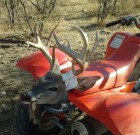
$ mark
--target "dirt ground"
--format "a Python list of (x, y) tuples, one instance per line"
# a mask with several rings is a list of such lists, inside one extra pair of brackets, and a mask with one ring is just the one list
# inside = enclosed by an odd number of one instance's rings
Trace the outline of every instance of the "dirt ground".
[[(16, 63), (18, 59), (23, 57), (26, 56), (34, 51), (34, 49), (29, 47), (29, 49), (26, 45), (22, 44), (12, 44), (0, 43), (0, 135), (15, 135), (14, 132), (13, 126), (15, 118), (14, 115), (14, 107), (16, 103), (18, 100), (20, 93), (21, 93), (26, 90), (30, 89), (30, 88), (34, 83), (35, 81), (31, 75), (24, 71), (16, 67)], [(78, 8), (80, 10), (75, 12), (77, 13), (72, 16), (74, 17), (67, 15), (62, 24), (60, 24), (58, 35), (64, 39), (66, 38), (67, 39), (73, 43), (74, 45), (81, 42), (76, 38), (78, 37), (76, 32), (72, 30), (70, 30), (71, 26), (76, 26), (80, 27), (82, 26), (87, 33), (90, 41), (89, 46), (93, 46), (92, 45), (94, 41), (95, 26), (93, 24), (93, 20), (96, 18), (91, 17), (87, 12), (82, 9)], [(99, 49), (102, 54), (104, 54), (107, 41), (111, 35), (112, 35), (111, 30), (106, 30), (103, 28), (98, 28), (101, 36), (102, 41), (103, 41), (100, 46)], [(71, 12), (67, 11), (67, 14)], [(81, 17), (84, 15), (84, 18)], [(81, 5), (76, 5), (79, 6)], [(72, 8), (75, 6), (71, 7)]]
[(0, 124), (0, 134), (3, 135), (14, 135), (13, 127), (14, 121), (14, 106), (15, 104), (18, 100), (18, 95), (23, 91), (29, 89), (32, 83), (33, 83), (33, 79), (30, 75), (25, 72), (21, 70), (16, 67), (16, 61), (20, 58), (22, 54), (25, 55), (29, 53), (28, 48), (24, 47), (19, 47), (15, 44), (16, 45), (9, 44), (5, 49), (5, 46), (0, 46)]

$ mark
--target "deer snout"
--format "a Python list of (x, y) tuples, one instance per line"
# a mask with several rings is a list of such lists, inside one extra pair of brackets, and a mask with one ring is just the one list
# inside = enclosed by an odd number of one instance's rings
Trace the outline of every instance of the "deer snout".
[(36, 98), (34, 97), (32, 97), (32, 95), (28, 93), (24, 93), (20, 95), (20, 99), (21, 101), (34, 102), (36, 101)]

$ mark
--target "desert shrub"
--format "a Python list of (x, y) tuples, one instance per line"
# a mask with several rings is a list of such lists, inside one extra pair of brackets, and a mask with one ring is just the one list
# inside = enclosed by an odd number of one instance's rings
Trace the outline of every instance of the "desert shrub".
[(103, 25), (104, 23), (104, 21), (109, 14), (114, 14), (116, 9), (114, 8), (116, 8), (116, 4), (117, 0), (98, 0), (98, 16), (97, 21), (99, 25)]
[(97, 21), (99, 25), (103, 25), (105, 21), (105, 19), (109, 16), (120, 16), (130, 14), (132, 13), (134, 8), (135, 8), (135, 4), (138, 8), (138, 4), (140, 7), (140, 2), (139, 2), (135, 0), (98, 0), (98, 16), (97, 20), (99, 21)]
[(35, 32), (34, 31), (33, 28), (36, 24), (40, 26), (40, 30), (41, 28), (43, 31), (43, 27), (45, 22), (50, 16), (55, 7), (56, 1), (57, 0), (2, 0), (0, 3), (4, 8), (3, 12), (7, 19), (8, 24), (10, 29), (14, 28), (14, 29), (18, 26), (23, 28), (23, 29), (27, 30), (27, 26), (31, 33)]

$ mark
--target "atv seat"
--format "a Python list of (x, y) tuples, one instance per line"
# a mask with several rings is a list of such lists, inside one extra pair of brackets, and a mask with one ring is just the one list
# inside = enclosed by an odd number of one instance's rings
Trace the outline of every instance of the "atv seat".
[[(74, 91), (76, 92), (81, 95), (81, 94), (83, 95), (93, 93), (99, 91), (121, 86), (125, 84), (134, 68), (136, 64), (140, 57), (140, 39), (137, 39), (140, 37), (132, 36), (122, 44), (110, 57), (104, 60), (97, 62), (92, 62), (89, 66), (83, 73), (76, 77), (79, 77), (77, 78), (87, 77), (91, 77), (96, 76), (100, 77), (92, 87), (87, 90), (83, 90), (79, 92), (78, 89)], [(139, 41), (139, 45), (137, 42), (135, 41)], [(84, 89), (84, 85), (82, 82), (83, 87)]]

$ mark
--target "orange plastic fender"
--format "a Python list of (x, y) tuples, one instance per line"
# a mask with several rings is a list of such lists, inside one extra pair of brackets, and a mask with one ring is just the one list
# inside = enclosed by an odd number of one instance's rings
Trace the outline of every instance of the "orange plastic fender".
[[(95, 118), (102, 122), (103, 124), (107, 126), (110, 131), (115, 135), (140, 135), (139, 124), (140, 126), (140, 96), (136, 94), (132, 93), (117, 92), (108, 90), (107, 91), (103, 91), (96, 93), (91, 94), (83, 96), (80, 96), (73, 91), (70, 92), (68, 96), (70, 101), (75, 105), (81, 110), (86, 113), (86, 114)], [(134, 118), (134, 122), (133, 120)]]
[(106, 106), (108, 111), (111, 118), (115, 124), (117, 128), (121, 134), (122, 135), (140, 135), (140, 96), (135, 94), (130, 93), (126, 93), (124, 94), (117, 94), (110, 97), (106, 100)]
[[(45, 75), (48, 70), (49, 72), (50, 66), (50, 65), (48, 61), (44, 56), (41, 51), (36, 51), (38, 52), (35, 52), (28, 56), (21, 59), (17, 62), (16, 66), (25, 70), (32, 74), (35, 79), (39, 79), (38, 78), (43, 76)], [(67, 55), (58, 49), (55, 49), (55, 55), (58, 60), (59, 64), (62, 65), (71, 60), (71, 58)], [(51, 55), (52, 53), (52, 48), (49, 49), (50, 53)], [(66, 71), (61, 71), (64, 72)]]

